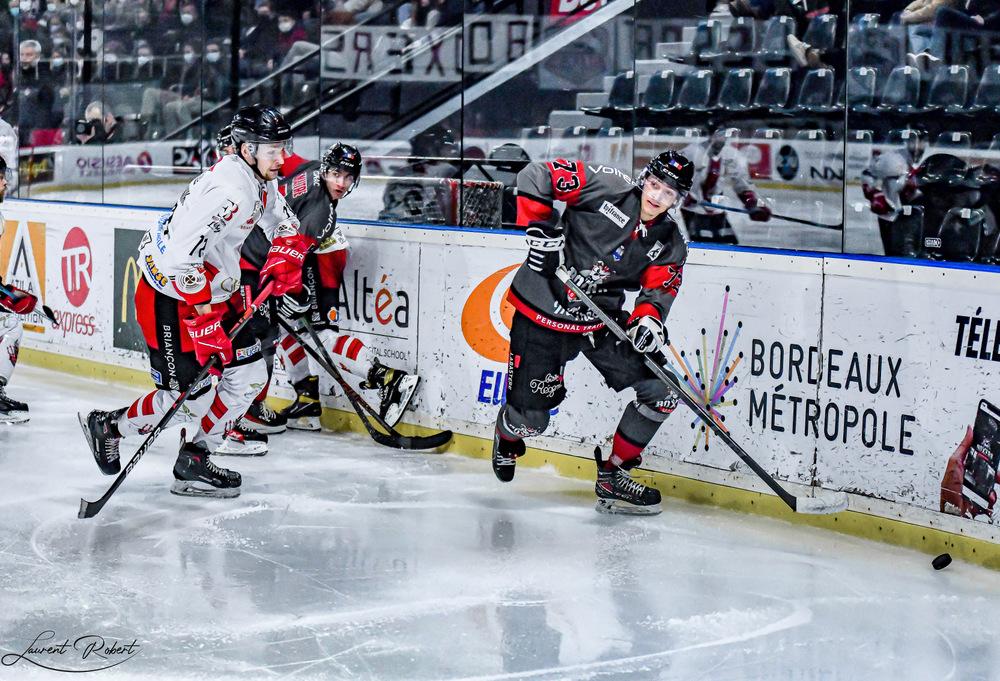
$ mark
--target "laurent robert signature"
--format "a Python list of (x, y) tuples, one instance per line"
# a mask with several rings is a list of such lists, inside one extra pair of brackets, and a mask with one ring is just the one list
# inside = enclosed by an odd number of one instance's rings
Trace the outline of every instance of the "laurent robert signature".
[[(0, 664), (9, 667), (23, 661), (48, 670), (63, 672), (87, 672), (98, 671), (117, 666), (135, 657), (141, 650), (136, 638), (129, 644), (116, 639), (107, 639), (97, 634), (86, 634), (71, 641), (68, 637), (61, 642), (54, 642), (56, 635), (53, 630), (45, 630), (36, 636), (30, 645), (22, 653), (9, 653), (0, 658)], [(84, 668), (69, 668), (77, 661), (84, 664), (76, 665)]]

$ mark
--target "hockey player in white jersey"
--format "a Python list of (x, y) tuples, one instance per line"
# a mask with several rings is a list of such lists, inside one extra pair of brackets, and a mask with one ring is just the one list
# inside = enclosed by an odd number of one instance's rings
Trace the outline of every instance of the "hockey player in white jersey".
[(679, 152), (694, 164), (695, 170), (694, 184), (681, 209), (689, 239), (696, 241), (737, 244), (738, 240), (724, 210), (707, 207), (703, 203), (722, 203), (723, 183), (727, 184), (749, 212), (750, 220), (765, 222), (771, 219), (771, 210), (758, 195), (750, 176), (748, 162), (741, 151), (728, 143), (725, 129), (717, 126), (706, 140), (692, 143)]
[(216, 466), (209, 458), (230, 425), (242, 416), (267, 379), (259, 341), (249, 324), (231, 341), (225, 332), (245, 310), (240, 284), (240, 250), (247, 235), (258, 224), (272, 244), (261, 274), (262, 281), (273, 280), (275, 296), (301, 288), (301, 268), (309, 243), (298, 231), (299, 222), (280, 194), (275, 180), (288, 149), (292, 133), (280, 112), (273, 108), (256, 105), (242, 108), (233, 119), (233, 139), (239, 153), (225, 157), (193, 180), (170, 212), (152, 226), (140, 244), (139, 263), (143, 276), (135, 295), (137, 317), (149, 349), (152, 377), (157, 389), (136, 400), (131, 406), (108, 412), (95, 410), (80, 420), (97, 463), (105, 474), (116, 474), (121, 468), (118, 451), (120, 438), (141, 435), (153, 428), (214, 354), (221, 359), (222, 371), (216, 387), (210, 377), (195, 387), (172, 423), (196, 420), (197, 428), (189, 443), (183, 441), (174, 469), (173, 493), (180, 495), (230, 497), (240, 494), (241, 474)]
[(922, 226), (919, 214), (904, 215), (903, 210), (904, 205), (912, 205), (919, 196), (915, 176), (925, 151), (926, 134), (923, 130), (907, 128), (890, 132), (888, 140), (891, 148), (883, 150), (874, 149), (868, 165), (862, 172), (862, 189), (872, 212), (877, 218), (885, 256), (903, 255), (916, 258), (921, 250), (920, 239)]
[[(0, 279), (0, 284), (3, 288), (0, 292), (0, 424), (21, 423), (29, 421), (29, 409), (27, 404), (10, 398), (5, 391), (7, 384), (10, 380), (16, 364), (23, 332), (20, 316), (31, 313), (37, 302), (36, 297)], [(8, 189), (10, 175), (5, 159), (0, 155), (0, 203), (2, 203)], [(0, 213), (0, 238), (4, 232), (4, 219)]]

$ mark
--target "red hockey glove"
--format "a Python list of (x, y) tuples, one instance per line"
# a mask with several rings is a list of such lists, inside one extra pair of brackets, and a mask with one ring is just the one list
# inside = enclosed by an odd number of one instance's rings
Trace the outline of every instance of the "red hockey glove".
[(878, 189), (866, 183), (862, 185), (863, 194), (867, 201), (868, 199), (870, 202), (875, 194), (880, 193)]
[(297, 233), (289, 236), (278, 237), (274, 239), (266, 261), (260, 274), (262, 284), (265, 279), (270, 278), (274, 281), (273, 295), (280, 296), (286, 293), (300, 290), (302, 283), (302, 265), (313, 240), (303, 235)]
[(772, 216), (772, 212), (769, 207), (758, 199), (754, 192), (750, 191), (740, 193), (739, 197), (749, 211), (749, 217), (752, 221), (765, 222), (770, 220)]
[(0, 307), (16, 314), (23, 315), (31, 313), (34, 309), (38, 301), (37, 297), (16, 287), (7, 285), (4, 287), (14, 295), (10, 296), (0, 293)]
[(887, 197), (881, 192), (875, 192), (871, 198), (869, 199), (872, 212), (876, 215), (882, 216), (887, 215), (893, 212), (893, 209), (888, 202)]
[(665, 342), (666, 332), (662, 323), (654, 313), (655, 309), (649, 303), (638, 305), (626, 323), (626, 334), (632, 342), (634, 349), (641, 353), (646, 353), (659, 350)]
[(222, 327), (222, 313), (213, 311), (199, 316), (192, 316), (183, 320), (194, 346), (197, 361), (204, 366), (213, 355), (218, 355), (223, 366), (229, 364), (233, 359), (234, 354), (231, 342)]

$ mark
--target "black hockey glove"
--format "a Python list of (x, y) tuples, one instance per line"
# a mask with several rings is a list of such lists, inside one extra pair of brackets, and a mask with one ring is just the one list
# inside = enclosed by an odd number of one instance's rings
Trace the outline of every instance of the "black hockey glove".
[(289, 321), (295, 321), (301, 318), (309, 315), (312, 309), (312, 292), (310, 288), (303, 284), (302, 288), (297, 293), (287, 293), (277, 299), (277, 310), (279, 315), (283, 318)]
[(632, 342), (634, 349), (642, 354), (660, 350), (665, 342), (666, 334), (665, 328), (660, 320), (653, 316), (647, 315), (642, 315), (629, 320), (626, 333)]
[(552, 222), (533, 222), (527, 228), (525, 232), (526, 239), (529, 249), (527, 264), (530, 269), (548, 278), (554, 278), (556, 271), (560, 265), (565, 238), (561, 231)]

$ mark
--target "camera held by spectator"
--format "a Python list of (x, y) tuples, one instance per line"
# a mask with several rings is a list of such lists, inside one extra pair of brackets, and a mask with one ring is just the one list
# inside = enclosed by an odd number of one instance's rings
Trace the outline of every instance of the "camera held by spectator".
[(119, 141), (119, 120), (105, 104), (99, 101), (93, 101), (86, 108), (83, 118), (77, 120), (74, 124), (73, 134), (78, 143), (84, 145), (88, 144), (111, 143)]

